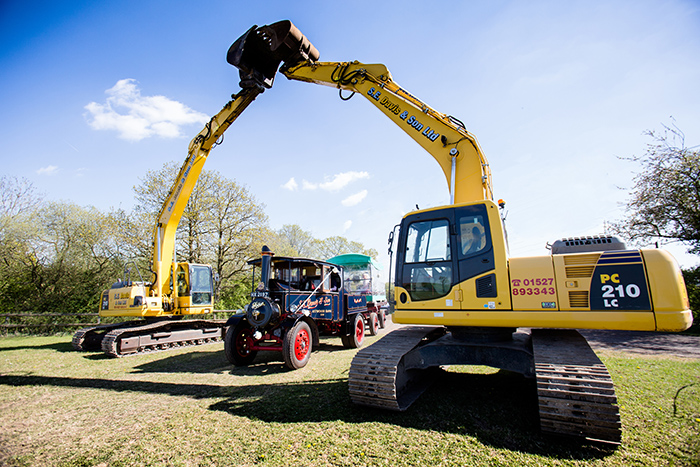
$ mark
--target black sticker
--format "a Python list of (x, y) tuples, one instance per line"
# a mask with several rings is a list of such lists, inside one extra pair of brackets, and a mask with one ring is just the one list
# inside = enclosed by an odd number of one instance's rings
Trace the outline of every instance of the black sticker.
[(644, 268), (642, 263), (634, 264), (600, 265), (596, 266), (591, 284), (590, 295), (590, 310), (595, 311), (628, 310), (651, 311), (648, 288)]

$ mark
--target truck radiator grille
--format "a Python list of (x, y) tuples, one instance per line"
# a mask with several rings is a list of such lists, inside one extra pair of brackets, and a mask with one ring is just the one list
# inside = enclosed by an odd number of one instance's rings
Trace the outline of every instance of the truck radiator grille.
[(587, 291), (569, 291), (569, 301), (570, 307), (575, 308), (573, 307), (580, 308), (589, 308), (589, 297)]

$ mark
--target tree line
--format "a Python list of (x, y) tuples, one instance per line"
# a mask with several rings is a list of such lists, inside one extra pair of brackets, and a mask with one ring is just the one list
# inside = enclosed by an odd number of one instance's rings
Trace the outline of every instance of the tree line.
[[(148, 275), (155, 221), (178, 167), (172, 161), (159, 170), (147, 172), (134, 188), (135, 206), (130, 212), (116, 208), (106, 212), (65, 202), (45, 201), (28, 180), (6, 176), (0, 177), (0, 296), (4, 312), (96, 312), (100, 292), (123, 274), (127, 265), (136, 264), (135, 271)], [(204, 170), (187, 205), (177, 232), (176, 253), (178, 261), (211, 264), (219, 279), (215, 289), (216, 309), (237, 309), (247, 302), (250, 287), (247, 261), (258, 257), (263, 244), (267, 244), (277, 255), (326, 259), (342, 253), (363, 253), (377, 258), (376, 251), (340, 236), (318, 239), (298, 225), (285, 225), (278, 230), (271, 229), (264, 208), (246, 188), (216, 172)], [(686, 245), (690, 254), (700, 255), (700, 150), (686, 147), (684, 134), (675, 126), (664, 126), (661, 132), (647, 131), (651, 141), (643, 155), (628, 158), (641, 168), (635, 176), (623, 218), (611, 224), (611, 231), (638, 247), (676, 242)], [(696, 328), (700, 328), (700, 264), (683, 271)]]
[[(135, 203), (132, 210), (114, 209), (104, 212), (94, 207), (82, 207), (70, 202), (46, 201), (28, 180), (7, 176), (0, 177), (0, 299), (5, 313), (96, 313), (101, 291), (128, 273), (133, 280), (149, 280), (153, 233), (157, 216), (179, 167), (171, 161), (158, 170), (147, 172), (133, 188)], [(247, 302), (250, 289), (248, 261), (258, 257), (263, 244), (267, 244), (277, 255), (313, 257), (323, 259), (346, 253), (361, 253), (376, 257), (376, 251), (340, 236), (318, 239), (298, 225), (286, 225), (276, 230), (271, 228), (263, 207), (247, 188), (213, 171), (203, 170), (177, 229), (176, 260), (211, 265), (218, 279), (215, 284), (215, 309), (238, 309)]]

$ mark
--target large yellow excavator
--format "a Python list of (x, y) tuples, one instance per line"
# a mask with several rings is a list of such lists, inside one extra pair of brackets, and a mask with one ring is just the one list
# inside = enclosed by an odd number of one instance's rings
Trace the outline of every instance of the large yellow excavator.
[[(614, 237), (574, 238), (554, 242), (550, 256), (508, 258), (502, 217), (494, 197), (490, 167), (475, 137), (455, 118), (438, 112), (396, 84), (385, 65), (354, 62), (320, 62), (318, 52), (289, 20), (261, 27), (253, 26), (230, 47), (227, 60), (239, 69), (242, 83), (261, 78), (271, 86), (278, 69), (288, 79), (330, 86), (342, 93), (359, 93), (417, 142), (436, 160), (445, 176), (451, 197), (450, 205), (411, 212), (401, 220), (396, 246), (394, 321), (406, 325), (357, 353), (349, 371), (349, 390), (353, 403), (404, 411), (429, 384), (431, 371), (441, 366), (459, 364), (484, 365), (514, 371), (536, 379), (541, 431), (614, 443), (621, 442), (620, 420), (612, 381), (606, 369), (576, 329), (683, 331), (693, 323), (687, 293), (678, 265), (668, 252), (657, 249), (628, 250)], [(298, 43), (315, 53), (290, 58), (285, 52), (298, 49)]]

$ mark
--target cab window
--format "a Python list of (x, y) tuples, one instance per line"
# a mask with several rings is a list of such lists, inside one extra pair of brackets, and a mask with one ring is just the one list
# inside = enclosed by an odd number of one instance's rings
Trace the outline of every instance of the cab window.
[(190, 266), (190, 285), (192, 301), (192, 305), (207, 305), (212, 303), (213, 287), (211, 269), (205, 266)]
[(450, 292), (453, 281), (449, 222), (445, 219), (437, 219), (428, 221), (416, 222), (409, 225), (406, 242), (405, 263), (402, 278), (402, 285), (409, 293), (412, 300), (427, 300), (444, 296)]
[(410, 263), (436, 261), (449, 261), (451, 257), (449, 235), (449, 224), (447, 220), (431, 220), (433, 221), (416, 222), (410, 225), (407, 238), (406, 249), (406, 262)]
[(486, 224), (482, 215), (467, 215), (459, 218), (460, 248), (460, 256), (465, 257), (480, 253), (486, 249), (489, 243), (488, 241)]

